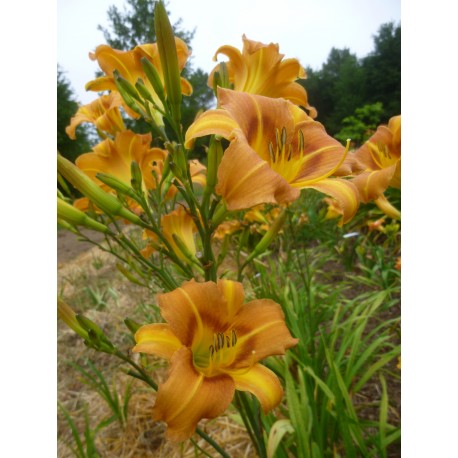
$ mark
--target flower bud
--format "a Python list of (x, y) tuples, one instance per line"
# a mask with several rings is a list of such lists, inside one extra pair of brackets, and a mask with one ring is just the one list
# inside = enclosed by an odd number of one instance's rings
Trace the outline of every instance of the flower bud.
[(61, 199), (59, 197), (57, 200), (57, 213), (59, 220), (63, 220), (72, 225), (76, 226), (81, 225), (86, 227), (97, 231), (106, 233), (109, 231), (108, 227), (89, 217), (85, 213)]
[(129, 318), (126, 318), (124, 321), (125, 324), (132, 334), (135, 334), (137, 331), (141, 326), (142, 325)]
[(136, 196), (132, 189), (129, 185), (115, 177), (109, 174), (101, 173), (97, 173), (95, 177), (111, 188), (120, 193), (128, 196), (135, 199)]
[(132, 188), (136, 191), (141, 194), (142, 192), (142, 185), (143, 179), (141, 170), (138, 163), (136, 161), (132, 161), (131, 164), (131, 182)]
[(58, 318), (65, 322), (69, 327), (84, 339), (88, 340), (88, 335), (87, 331), (83, 328), (77, 319), (76, 314), (69, 305), (59, 298), (57, 300), (57, 312)]
[(285, 208), (276, 219), (273, 223), (269, 229), (256, 246), (252, 252), (248, 257), (244, 263), (244, 265), (248, 264), (251, 260), (266, 250), (272, 241), (276, 236), (282, 227), (286, 219), (287, 214), (287, 210)]
[(181, 118), (181, 102), (182, 98), (181, 87), (181, 80), (174, 34), (164, 5), (162, 1), (157, 1), (155, 8), (154, 19), (158, 50), (163, 71), (167, 96), (173, 119), (179, 125)]
[(146, 75), (154, 90), (163, 104), (165, 105), (165, 94), (164, 90), (163, 83), (158, 72), (156, 68), (146, 57), (142, 57), (140, 61), (141, 61), (142, 67)]
[(59, 154), (57, 156), (58, 170), (68, 181), (93, 202), (99, 208), (108, 215), (112, 215), (119, 216), (135, 224), (143, 226), (143, 222), (137, 215), (126, 209), (116, 197), (104, 191), (95, 183), (82, 171), (71, 162)]

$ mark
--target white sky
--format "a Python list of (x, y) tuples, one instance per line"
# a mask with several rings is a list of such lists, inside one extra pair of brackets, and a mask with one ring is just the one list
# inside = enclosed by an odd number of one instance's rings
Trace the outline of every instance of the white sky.
[[(216, 64), (211, 60), (218, 46), (229, 44), (241, 49), (243, 32), (248, 38), (258, 41), (279, 43), (281, 52), (287, 57), (297, 57), (302, 65), (318, 69), (327, 58), (332, 47), (341, 48), (347, 47), (359, 57), (363, 57), (373, 50), (373, 38), (381, 24), (392, 21), (398, 23), (401, 19), (401, 0), (228, 0), (170, 0), (168, 6), (173, 24), (181, 17), (183, 30), (196, 30), (192, 43), (193, 53), (193, 65), (209, 72)], [(79, 101), (86, 104), (95, 99), (96, 94), (84, 90), (85, 83), (93, 79), (99, 65), (89, 59), (88, 53), (104, 41), (103, 33), (97, 30), (97, 24), (107, 25), (107, 13), (109, 6), (115, 5), (122, 10), (127, 3), (123, 0), (57, 0), (57, 61), (63, 68)]]

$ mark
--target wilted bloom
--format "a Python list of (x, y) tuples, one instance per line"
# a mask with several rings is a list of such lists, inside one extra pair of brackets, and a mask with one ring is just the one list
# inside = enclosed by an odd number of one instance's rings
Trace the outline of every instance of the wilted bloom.
[(298, 198), (302, 188), (312, 188), (330, 195), (337, 199), (344, 210), (344, 222), (349, 221), (355, 213), (359, 203), (356, 187), (342, 179), (327, 179), (332, 175), (344, 176), (353, 172), (351, 158), (346, 159), (346, 150), (339, 142), (328, 135), (322, 125), (311, 118), (302, 110), (288, 101), (260, 96), (218, 88), (220, 108), (203, 113), (189, 128), (186, 134), (185, 146), (189, 147), (195, 138), (212, 134), (219, 135), (231, 141), (224, 154), (218, 170), (218, 182), (215, 191), (223, 197), (229, 211), (251, 208), (262, 203), (280, 204), (292, 202)]
[(150, 324), (139, 329), (135, 335), (136, 345), (132, 351), (153, 354), (167, 359), (171, 362), (168, 379), (159, 387), (153, 413), (154, 419), (165, 421), (168, 426), (166, 435), (169, 439), (181, 441), (191, 437), (200, 419), (217, 417), (223, 413), (232, 401), (235, 390), (249, 391), (258, 398), (263, 410), (267, 412), (279, 404), (284, 393), (276, 374), (258, 362), (267, 356), (284, 354), (287, 349), (297, 344), (298, 340), (292, 338), (285, 324), (281, 306), (269, 299), (256, 299), (244, 304), (244, 292), (242, 284), (227, 280), (199, 283), (192, 280), (171, 292), (159, 295), (159, 307), (166, 324)]
[[(181, 205), (177, 209), (168, 214), (163, 215), (161, 219), (161, 229), (162, 233), (178, 258), (185, 261), (189, 261), (189, 256), (195, 256), (196, 252), (196, 247), (194, 234), (197, 230), (196, 226), (192, 217)], [(148, 244), (146, 248), (142, 250), (142, 254), (148, 258), (151, 254), (160, 244), (158, 236), (153, 232), (149, 230), (144, 230), (144, 239), (150, 239), (152, 243)], [(178, 244), (175, 238), (179, 239)]]
[[(250, 40), (243, 35), (243, 49), (241, 53), (237, 48), (227, 45), (221, 47), (215, 52), (214, 60), (217, 60), (218, 55), (223, 54), (230, 60), (226, 63), (229, 75), (229, 79), (233, 90), (275, 98), (283, 98), (289, 100), (296, 105), (302, 106), (308, 110), (311, 117), (316, 117), (317, 113), (313, 107), (309, 106), (305, 89), (295, 79), (306, 79), (306, 72), (297, 59), (291, 58), (283, 60), (284, 55), (279, 53), (279, 44), (264, 44), (256, 41)], [(213, 87), (214, 73), (219, 70), (219, 63), (210, 74), (208, 84)]]
[(84, 122), (93, 123), (98, 130), (114, 136), (118, 132), (124, 131), (126, 129), (118, 107), (123, 103), (122, 98), (118, 92), (113, 92), (107, 95), (103, 95), (89, 104), (85, 105), (79, 107), (76, 114), (71, 119), (70, 124), (66, 129), (67, 135), (72, 139), (76, 138), (75, 133), (77, 126)]
[(386, 213), (390, 216), (396, 218), (400, 217), (399, 211), (388, 202), (383, 194), (387, 188), (391, 186), (400, 189), (401, 185), (401, 115), (391, 117), (387, 126), (383, 125), (378, 127), (373, 136), (361, 147), (355, 151), (354, 156), (365, 168), (364, 171), (351, 180), (357, 187), (360, 195), (361, 201), (366, 203), (373, 200)]
[[(164, 82), (164, 77), (158, 50), (157, 43), (136, 46), (133, 50), (123, 51), (114, 49), (107, 45), (101, 45), (96, 48), (95, 52), (89, 54), (90, 58), (97, 61), (105, 75), (91, 81), (86, 84), (86, 90), (99, 91), (117, 91), (114, 75), (115, 70), (134, 87), (140, 77), (150, 93), (155, 103), (162, 108), (162, 103), (148, 79), (143, 69), (140, 58), (144, 57), (150, 61), (157, 70), (160, 79)], [(175, 37), (179, 69), (183, 69), (190, 54), (185, 42), (179, 38)], [(183, 94), (188, 95), (192, 94), (192, 87), (188, 81), (181, 77), (181, 86)], [(133, 117), (139, 116), (127, 106), (123, 105), (127, 113)], [(159, 124), (163, 124), (161, 117), (157, 115), (156, 120)], [(154, 107), (151, 107), (153, 115), (155, 112)]]

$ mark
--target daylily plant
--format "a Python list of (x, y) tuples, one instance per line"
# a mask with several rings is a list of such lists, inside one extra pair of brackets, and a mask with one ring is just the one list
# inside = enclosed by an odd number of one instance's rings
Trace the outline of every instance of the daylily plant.
[(224, 154), (218, 170), (218, 183), (215, 189), (223, 198), (229, 211), (251, 208), (262, 203), (283, 204), (290, 203), (298, 198), (302, 188), (313, 188), (337, 199), (344, 212), (343, 223), (349, 221), (355, 213), (359, 204), (358, 194), (355, 186), (346, 180), (327, 177), (334, 175), (348, 176), (353, 170), (352, 158), (347, 157), (347, 149), (326, 133), (323, 125), (315, 121), (301, 109), (290, 102), (282, 99), (276, 99), (218, 88), (218, 98), (220, 108), (203, 113), (189, 128), (186, 134), (185, 146), (190, 148), (195, 138), (212, 134), (219, 135), (231, 141)]
[(214, 418), (222, 414), (232, 401), (235, 390), (248, 391), (258, 398), (264, 412), (268, 412), (280, 403), (283, 393), (281, 385), (275, 374), (259, 362), (268, 356), (284, 354), (287, 349), (297, 344), (298, 340), (292, 337), (284, 321), (284, 315), (279, 305), (269, 299), (256, 299), (244, 304), (244, 290), (241, 283), (228, 280), (201, 283), (191, 280), (175, 290), (158, 296), (159, 305), (165, 324), (151, 324), (141, 327), (135, 334), (136, 345), (132, 351), (151, 354), (170, 360), (169, 378), (159, 387), (153, 413), (154, 419), (165, 421), (168, 426), (166, 435), (170, 440), (181, 441), (192, 436), (200, 418)]
[[(214, 61), (220, 53), (227, 56), (230, 60), (226, 63), (232, 90), (275, 98), (283, 98), (306, 108), (313, 119), (317, 114), (315, 108), (309, 106), (306, 91), (296, 80), (306, 78), (306, 72), (297, 59), (291, 58), (283, 60), (284, 55), (279, 53), (279, 45), (274, 43), (266, 44), (248, 39), (243, 34), (243, 48), (241, 53), (237, 48), (228, 45), (222, 46), (215, 52)], [(219, 63), (210, 74), (208, 83), (212, 88), (215, 72), (221, 71)]]

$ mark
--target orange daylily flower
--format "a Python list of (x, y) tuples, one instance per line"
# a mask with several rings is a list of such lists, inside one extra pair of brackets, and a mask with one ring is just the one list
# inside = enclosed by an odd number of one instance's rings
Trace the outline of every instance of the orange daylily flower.
[[(123, 51), (114, 49), (107, 45), (101, 45), (96, 48), (95, 52), (89, 54), (90, 58), (97, 61), (105, 75), (91, 81), (86, 84), (86, 90), (99, 91), (117, 91), (117, 87), (115, 83), (113, 72), (117, 70), (121, 76), (127, 80), (134, 86), (140, 77), (147, 88), (148, 88), (155, 103), (162, 108), (162, 103), (150, 83), (143, 70), (141, 63), (141, 58), (145, 57), (155, 66), (162, 81), (164, 84), (164, 77), (157, 44), (155, 43), (136, 46), (133, 50)], [(188, 58), (191, 54), (185, 42), (179, 38), (175, 37), (179, 69), (183, 70)], [(192, 94), (192, 87), (188, 81), (181, 77), (181, 86), (183, 94), (188, 95)], [(124, 104), (123, 106), (126, 112), (132, 117), (136, 118), (140, 116)], [(163, 124), (162, 119), (158, 113), (156, 121), (160, 124)], [(157, 113), (152, 106), (152, 113)]]
[(71, 118), (70, 125), (66, 127), (66, 134), (72, 139), (76, 139), (75, 131), (78, 125), (85, 122), (94, 124), (97, 129), (113, 136), (118, 132), (126, 130), (119, 108), (123, 101), (119, 93), (113, 92), (107, 95), (103, 95), (89, 104), (85, 105), (79, 107), (75, 115)]
[[(311, 117), (315, 118), (317, 114), (316, 110), (308, 104), (306, 89), (294, 80), (298, 79), (306, 79), (306, 72), (297, 59), (291, 58), (283, 60), (284, 54), (279, 54), (279, 45), (274, 43), (266, 44), (250, 40), (243, 35), (243, 48), (241, 53), (237, 48), (227, 45), (219, 47), (215, 54), (214, 59), (216, 61), (219, 54), (223, 54), (229, 58), (227, 65), (229, 80), (233, 90), (275, 98), (283, 98), (307, 109)], [(208, 82), (209, 86), (213, 87), (214, 73), (219, 70), (219, 63), (210, 74)]]
[[(162, 175), (163, 162), (168, 153), (167, 151), (159, 148), (150, 148), (152, 138), (151, 134), (137, 134), (129, 130), (117, 134), (113, 140), (108, 138), (93, 147), (93, 151), (81, 155), (76, 159), (75, 164), (103, 189), (108, 192), (111, 192), (111, 188), (102, 182), (96, 177), (97, 173), (104, 173), (112, 175), (127, 184), (131, 182), (131, 164), (133, 160), (138, 163), (143, 175), (143, 186), (145, 191), (151, 189), (156, 189), (156, 181), (153, 174), (154, 171), (159, 181)], [(88, 199), (84, 197), (75, 201), (75, 206), (84, 212), (88, 209)], [(137, 204), (132, 201), (132, 209), (135, 210)], [(176, 188), (175, 188), (169, 192), (176, 193)]]
[(167, 151), (156, 147), (151, 148), (151, 144), (152, 138), (151, 134), (138, 134), (127, 130), (117, 134), (114, 140), (106, 139), (94, 147), (92, 152), (86, 153), (81, 155), (76, 159), (75, 164), (104, 189), (109, 191), (109, 187), (96, 178), (96, 173), (104, 173), (112, 175), (125, 183), (130, 183), (131, 177), (131, 164), (133, 160), (138, 163), (143, 175), (143, 183), (145, 190), (150, 189), (156, 189), (156, 181), (152, 172), (155, 171), (160, 179), (162, 168), (161, 167), (164, 160), (167, 155)]
[(224, 154), (218, 170), (218, 182), (215, 191), (223, 197), (229, 211), (251, 208), (262, 203), (282, 204), (292, 202), (298, 198), (302, 188), (312, 188), (336, 198), (344, 210), (343, 222), (349, 221), (357, 210), (359, 203), (358, 193), (355, 186), (346, 180), (327, 178), (333, 175), (345, 176), (352, 173), (354, 164), (353, 158), (346, 155), (346, 150), (339, 142), (328, 135), (322, 124), (313, 120), (301, 109), (290, 102), (282, 99), (276, 99), (218, 88), (219, 109), (205, 111), (189, 128), (186, 134), (185, 147), (191, 146), (195, 138), (212, 134), (219, 135), (231, 141)]
[(258, 362), (267, 356), (284, 354), (287, 349), (297, 344), (298, 340), (291, 336), (285, 324), (281, 306), (269, 299), (256, 299), (244, 304), (244, 291), (241, 283), (225, 280), (214, 282), (198, 283), (191, 279), (175, 290), (158, 296), (159, 307), (166, 324), (151, 324), (141, 327), (135, 335), (136, 345), (132, 351), (157, 355), (170, 361), (169, 378), (159, 387), (153, 413), (154, 419), (165, 421), (168, 426), (166, 437), (176, 441), (182, 441), (192, 436), (199, 421), (203, 418), (214, 418), (222, 414), (232, 401), (235, 390), (248, 391), (257, 396), (265, 413), (280, 403), (283, 393), (281, 385), (275, 374)]
[(401, 185), (401, 114), (390, 119), (387, 126), (383, 125), (379, 126), (376, 131), (363, 146), (354, 152), (354, 157), (365, 167), (364, 171), (351, 180), (357, 186), (362, 202), (366, 203), (373, 200), (385, 213), (394, 218), (400, 218), (400, 212), (389, 203), (384, 195), (385, 190), (391, 186), (400, 189)]
[[(191, 215), (180, 205), (177, 209), (168, 214), (162, 216), (161, 221), (161, 227), (163, 235), (167, 240), (177, 257), (186, 262), (190, 262), (185, 253), (181, 250), (174, 239), (173, 234), (177, 237), (190, 255), (195, 256), (196, 252), (196, 246), (194, 236), (197, 229)], [(142, 256), (149, 257), (160, 243), (157, 235), (153, 232), (145, 229), (143, 238), (150, 239), (152, 243), (148, 244), (142, 251)]]

